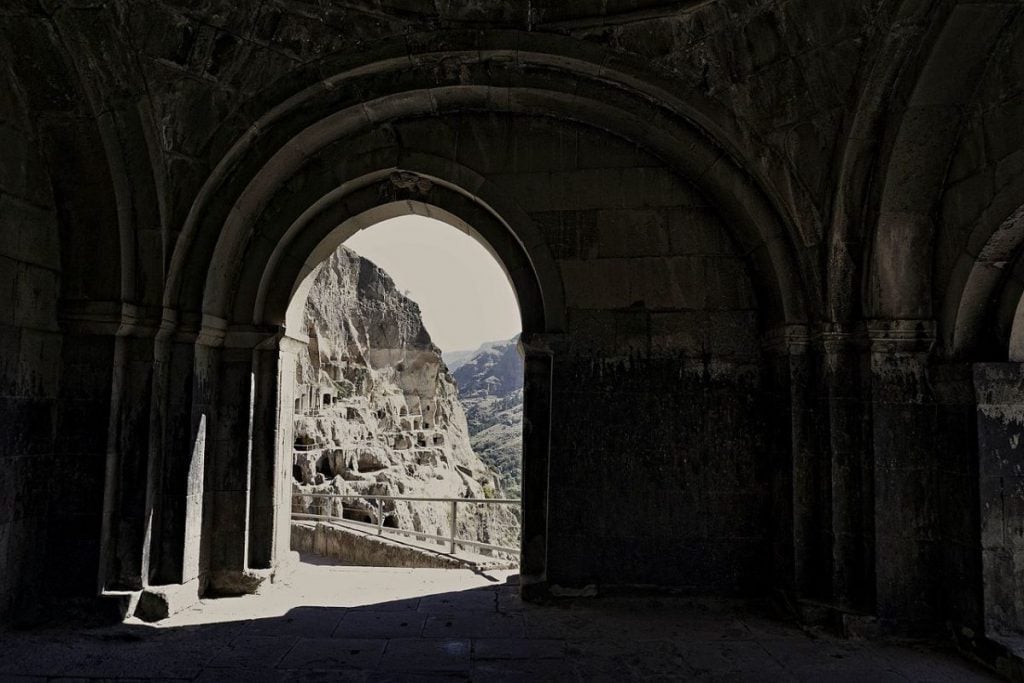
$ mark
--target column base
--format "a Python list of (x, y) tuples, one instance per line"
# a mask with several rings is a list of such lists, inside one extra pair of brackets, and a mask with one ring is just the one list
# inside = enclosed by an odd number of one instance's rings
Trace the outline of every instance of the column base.
[(299, 565), (299, 553), (294, 551), (288, 551), (278, 562), (275, 567), (265, 569), (221, 570), (212, 572), (209, 576), (207, 595), (214, 597), (223, 597), (236, 596), (257, 593), (263, 584), (279, 582), (294, 572)]
[(130, 614), (144, 621), (151, 622), (160, 620), (193, 606), (198, 603), (200, 597), (199, 580), (195, 579), (184, 584), (175, 584), (152, 586), (147, 587), (140, 592), (136, 600), (136, 605)]

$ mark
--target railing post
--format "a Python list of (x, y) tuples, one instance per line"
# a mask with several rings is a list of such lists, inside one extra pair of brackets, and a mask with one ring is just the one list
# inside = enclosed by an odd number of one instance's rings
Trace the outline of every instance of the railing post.
[(453, 499), (450, 503), (450, 512), (451, 516), (450, 525), (450, 553), (454, 555), (456, 552), (456, 528), (457, 501)]
[(378, 518), (377, 522), (378, 530), (378, 535), (382, 535), (383, 521), (383, 505), (382, 500), (378, 498), (376, 501), (377, 505), (377, 514)]

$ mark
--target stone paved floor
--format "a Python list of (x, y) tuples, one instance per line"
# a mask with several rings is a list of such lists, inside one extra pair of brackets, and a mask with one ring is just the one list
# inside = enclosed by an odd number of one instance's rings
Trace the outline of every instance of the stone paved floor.
[(669, 598), (616, 598), (578, 599), (551, 606), (522, 605), (503, 571), (481, 575), (465, 570), (423, 570), (348, 568), (302, 564), (295, 574), (260, 595), (207, 601), (156, 626), (136, 622), (76, 632), (54, 628), (41, 631), (0, 633), (0, 681), (55, 679), (154, 679), (205, 681), (616, 681), (640, 680), (946, 682), (995, 680), (949, 652), (818, 637), (757, 614), (740, 603)]

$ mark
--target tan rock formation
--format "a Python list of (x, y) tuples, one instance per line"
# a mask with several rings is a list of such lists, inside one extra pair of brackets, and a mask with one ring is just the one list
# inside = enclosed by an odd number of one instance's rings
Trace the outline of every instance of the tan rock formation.
[[(307, 301), (305, 315), (310, 340), (307, 354), (300, 354), (296, 374), (293, 471), (295, 492), (482, 499), (504, 496), (501, 474), (483, 463), (471, 449), (466, 419), (455, 385), (420, 318), (418, 305), (397, 291), (390, 277), (373, 264), (343, 246), (321, 266)], [(517, 547), (519, 532), (518, 510), (504, 505), (460, 505), (456, 531), (461, 538)], [(447, 536), (450, 526), (450, 507), (445, 503), (385, 501), (383, 525)], [(327, 510), (351, 519), (377, 523), (377, 503), (368, 498), (332, 500)], [(319, 503), (311, 495), (295, 505), (296, 511), (317, 511)]]

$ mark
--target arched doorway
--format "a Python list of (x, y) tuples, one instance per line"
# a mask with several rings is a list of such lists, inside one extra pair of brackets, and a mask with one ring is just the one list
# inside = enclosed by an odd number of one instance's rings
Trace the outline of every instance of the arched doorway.
[[(257, 287), (234, 284), (236, 311), (239, 298), (248, 297), (254, 306), (250, 325), (228, 324), (213, 334), (215, 344), (197, 346), (197, 356), (216, 366), (221, 390), (218, 409), (219, 446), (207, 455), (203, 514), (204, 530), (198, 572), (209, 576), (209, 585), (217, 592), (244, 592), (286, 560), (289, 550), (293, 434), (290, 426), (296, 398), (292, 394), (296, 354), (306, 349), (301, 314), (311, 275), (320, 262), (355, 232), (396, 215), (415, 214), (435, 218), (478, 239), (503, 267), (516, 294), (522, 321), (525, 358), (523, 472), (523, 536), (522, 569), (524, 583), (543, 581), (547, 444), (551, 359), (542, 345), (560, 290), (542, 286), (534, 264), (543, 264), (543, 257), (527, 252), (519, 235), (491, 209), (449, 185), (421, 175), (391, 169), (352, 185), (305, 213), (266, 257), (262, 274), (244, 266), (239, 274)], [(227, 488), (226, 473), (249, 475), (245, 492)]]
[(291, 303), (303, 308), (301, 330), (308, 334), (307, 350), (297, 352), (295, 401), (301, 408), (293, 416), (292, 549), (341, 564), (402, 567), (463, 566), (515, 567), (519, 560), (523, 365), (518, 340), (522, 328), (517, 301), (507, 273), (479, 239), (438, 220), (412, 214), (388, 220), (360, 231), (335, 250), (299, 288), (308, 295)]
[[(165, 303), (168, 312), (189, 311), (168, 325), (195, 380), (191, 403), (180, 411), (192, 430), (180, 443), (162, 445), (167, 452), (195, 451), (195, 444), (215, 444), (189, 466), (205, 473), (201, 513), (170, 511), (172, 531), (185, 526), (185, 538), (202, 537), (203, 555), (185, 558), (220, 590), (245, 589), (246, 576), (273, 569), (287, 550), (287, 524), (280, 503), (288, 497), (273, 484), (290, 478), (281, 461), (280, 405), (294, 410), (277, 389), (288, 360), (302, 346), (289, 336), (288, 308), (298, 286), (348, 230), (404, 213), (443, 211), (477, 230), (502, 262), (519, 297), (526, 351), (523, 582), (543, 582), (550, 567), (559, 584), (679, 582), (678, 565), (700, 566), (709, 537), (731, 549), (715, 555), (729, 571), (749, 565), (730, 550), (754, 553), (769, 539), (764, 524), (738, 540), (729, 534), (737, 518), (712, 529), (672, 525), (657, 532), (663, 553), (644, 541), (632, 516), (605, 536), (640, 556), (634, 577), (622, 577), (616, 566), (586, 566), (592, 533), (580, 533), (572, 514), (555, 515), (559, 528), (548, 529), (547, 495), (551, 457), (552, 353), (577, 355), (558, 380), (559, 387), (586, 386), (577, 396), (560, 396), (557, 487), (569, 492), (586, 476), (597, 493), (591, 500), (612, 499), (624, 510), (652, 499), (640, 488), (625, 488), (600, 463), (638, 444), (621, 440), (639, 419), (655, 413), (616, 393), (617, 407), (600, 397), (632, 385), (675, 424), (701, 425), (701, 415), (679, 416), (695, 403), (676, 396), (680, 370), (694, 381), (687, 398), (721, 383), (731, 409), (714, 412), (714, 424), (738, 423), (763, 396), (760, 375), (749, 371), (766, 353), (779, 358), (802, 353), (807, 303), (785, 224), (753, 178), (741, 174), (719, 145), (677, 115), (632, 96), (635, 84), (604, 99), (570, 96), (590, 67), (574, 62), (536, 89), (512, 87), (501, 102), (491, 100), (492, 85), (390, 92), (351, 107), (346, 99), (356, 91), (314, 86), (272, 111), (229, 149), (200, 191), (171, 261)], [(746, 445), (710, 443), (703, 428), (682, 438), (659, 431), (650, 453), (675, 472), (696, 461), (678, 448), (686, 440), (701, 454), (702, 476), (713, 477), (714, 450), (751, 456)], [(703, 515), (703, 498), (687, 495), (698, 479), (680, 471), (680, 476), (655, 482), (673, 506)], [(767, 496), (756, 469), (743, 462), (742, 505), (725, 504), (723, 510), (762, 510)], [(785, 574), (788, 516), (778, 515), (779, 574)], [(706, 260), (733, 276), (711, 282), (711, 296), (702, 295)], [(580, 153), (525, 156), (519, 150), (561, 149), (555, 143), (572, 140)], [(574, 209), (608, 219), (598, 240), (594, 224), (574, 223)], [(456, 125), (478, 141), (474, 147), (448, 145)], [(618, 219), (642, 241), (613, 237)], [(248, 486), (227, 487), (222, 473), (232, 469)], [(519, 62), (549, 66), (547, 59), (518, 51)], [(778, 453), (789, 459), (789, 434), (779, 434)], [(716, 323), (715, 346), (704, 345), (709, 320)], [(189, 572), (171, 571), (157, 577), (171, 584)], [(575, 330), (567, 330), (568, 301), (576, 311)], [(667, 245), (659, 235), (670, 229), (681, 238)], [(648, 572), (651, 558), (662, 560), (664, 571)], [(782, 362), (777, 370), (784, 379), (796, 371)], [(216, 413), (215, 436), (206, 434)]]

